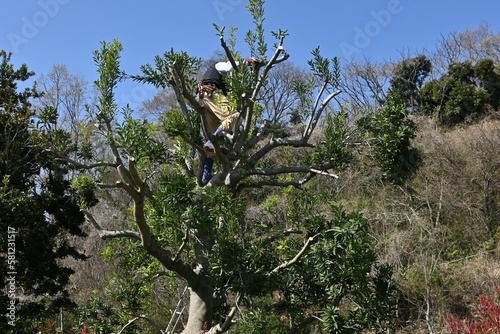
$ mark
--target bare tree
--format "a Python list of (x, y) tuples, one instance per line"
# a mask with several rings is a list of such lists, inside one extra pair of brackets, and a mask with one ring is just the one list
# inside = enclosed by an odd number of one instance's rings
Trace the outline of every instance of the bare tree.
[(374, 112), (380, 104), (380, 100), (385, 98), (388, 85), (391, 74), (391, 67), (386, 64), (377, 64), (366, 58), (365, 61), (361, 63), (352, 62), (344, 66), (343, 76), (340, 87), (344, 93), (343, 100), (350, 104), (352, 109), (355, 113), (365, 111)]
[(270, 72), (261, 92), (259, 99), (263, 105), (263, 112), (262, 119), (274, 123), (285, 122), (289, 120), (292, 112), (298, 108), (298, 102), (299, 98), (294, 91), (294, 83), (298, 81), (303, 82), (307, 81), (308, 76), (305, 71), (300, 69), (292, 64), (284, 63), (276, 68), (274, 71)]
[(36, 81), (40, 90), (44, 92), (44, 95), (39, 103), (39, 108), (49, 107), (53, 107), (57, 109), (60, 118), (58, 123), (64, 128), (69, 130), (74, 135), (78, 135), (79, 131), (79, 122), (83, 119), (85, 111), (85, 106), (89, 101), (89, 97), (88, 84), (82, 76), (70, 74), (65, 64), (54, 65), (48, 74), (40, 76)]
[(461, 32), (453, 32), (446, 36), (443, 36), (433, 57), (432, 61), (435, 71), (435, 75), (439, 76), (447, 72), (449, 64), (467, 61), (474, 63), (482, 59), (488, 58), (493, 60), (496, 64), (500, 62), (500, 33), (492, 31), (489, 25), (485, 23), (481, 23), (478, 28), (466, 30)]
[(141, 108), (139, 110), (142, 116), (148, 119), (156, 120), (160, 119), (162, 115), (164, 115), (165, 111), (173, 109), (178, 107), (178, 104), (175, 95), (171, 90), (166, 89), (158, 92), (152, 99), (144, 101)]

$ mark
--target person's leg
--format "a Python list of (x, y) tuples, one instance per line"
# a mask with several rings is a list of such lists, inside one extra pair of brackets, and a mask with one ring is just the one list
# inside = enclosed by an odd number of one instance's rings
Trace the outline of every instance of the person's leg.
[(212, 172), (214, 160), (210, 157), (206, 157), (204, 161), (203, 170), (202, 182), (205, 184), (209, 182), (212, 177)]
[(216, 132), (220, 125), (220, 120), (213, 112), (213, 108), (217, 106), (210, 104), (205, 104), (205, 109), (204, 107), (206, 122), (207, 120), (207, 127), (209, 127), (205, 130), (209, 133), (213, 133), (212, 134)]
[[(202, 100), (205, 106), (205, 116), (208, 128), (207, 131), (213, 135), (227, 138), (228, 140), (232, 140), (233, 127), (235, 126), (235, 122), (239, 119), (239, 113), (231, 113), (228, 100), (227, 100), (226, 96), (219, 92), (215, 92), (210, 98), (206, 97)], [(209, 140), (203, 145), (207, 152), (213, 153), (214, 151), (213, 143)]]

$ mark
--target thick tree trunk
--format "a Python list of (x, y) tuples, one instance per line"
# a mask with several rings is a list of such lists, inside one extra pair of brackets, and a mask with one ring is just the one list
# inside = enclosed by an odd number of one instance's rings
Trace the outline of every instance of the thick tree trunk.
[(203, 333), (203, 329), (209, 329), (211, 325), (212, 311), (212, 299), (213, 297), (212, 290), (209, 284), (202, 284), (196, 289), (190, 289), (189, 312), (188, 321), (186, 326), (182, 333), (183, 334), (194, 334)]

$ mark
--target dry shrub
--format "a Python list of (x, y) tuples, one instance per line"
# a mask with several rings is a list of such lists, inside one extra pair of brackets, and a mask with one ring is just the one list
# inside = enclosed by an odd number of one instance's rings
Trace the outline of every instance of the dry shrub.
[(419, 121), (420, 130), (417, 141), (424, 151), (424, 164), (419, 172), (419, 196), (433, 210), (433, 220), (453, 225), (460, 234), (465, 234), (476, 247), (491, 238), (499, 224), (500, 212), (500, 156), (498, 148), (500, 144), (500, 120), (486, 120), (471, 126), (444, 131), (436, 126), (432, 119), (424, 118)]
[(449, 292), (450, 298), (457, 301), (461, 301), (461, 305), (467, 305), (480, 295), (494, 295), (496, 289), (500, 288), (500, 262), (492, 257), (490, 254), (477, 254), (479, 255), (462, 261), (446, 264), (449, 280), (451, 282)]
[(77, 304), (81, 304), (86, 302), (91, 298), (95, 296), (95, 292), (104, 293), (108, 279), (107, 276), (110, 270), (109, 264), (103, 259), (101, 255), (103, 251), (105, 242), (97, 234), (97, 232), (90, 230), (87, 237), (78, 241), (79, 247), (80, 249), (84, 250), (85, 255), (89, 257), (84, 261), (78, 261), (67, 259), (68, 263), (76, 272), (72, 275), (72, 284), (71, 288), (72, 292), (72, 297)]
[[(408, 184), (401, 187), (383, 186), (374, 175), (375, 171), (365, 171), (361, 165), (344, 173), (338, 182), (344, 186), (343, 199), (347, 204), (352, 199), (369, 220), (380, 250), (380, 260), (394, 264), (397, 273), (401, 274), (397, 279), (402, 292), (400, 321), (416, 324), (409, 332), (425, 332), (428, 325), (432, 325), (437, 333), (446, 326), (445, 319), (451, 312), (464, 313), (471, 300), (480, 294), (489, 295), (495, 287), (494, 282), (500, 282), (500, 233), (498, 229), (500, 220), (500, 121), (495, 119), (484, 120), (476, 124), (454, 129), (442, 129), (433, 118), (414, 116), (418, 129), (417, 135), (412, 144), (423, 153), (423, 164)], [(403, 308), (407, 308), (405, 316)]]

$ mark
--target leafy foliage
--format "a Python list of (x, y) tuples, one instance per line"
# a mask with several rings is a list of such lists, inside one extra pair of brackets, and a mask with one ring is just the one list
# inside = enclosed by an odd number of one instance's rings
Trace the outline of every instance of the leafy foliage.
[(176, 76), (181, 76), (186, 82), (186, 86), (190, 88), (191, 91), (195, 91), (197, 86), (196, 75), (201, 63), (201, 59), (196, 57), (191, 57), (185, 52), (176, 52), (172, 49), (163, 54), (163, 57), (157, 56), (155, 58), (155, 68), (150, 64), (148, 64), (141, 66), (141, 70), (144, 75), (140, 76), (131, 76), (134, 80), (155, 85), (157, 87), (170, 87), (175, 84), (173, 71)]
[(79, 305), (76, 309), (75, 312), (74, 320), (78, 327), (88, 328), (90, 333), (103, 334), (112, 332), (120, 323), (118, 323), (115, 315), (114, 315), (112, 307), (108, 304), (100, 297), (96, 293), (87, 301), (83, 305)]
[[(67, 167), (45, 150), (43, 134), (46, 129), (42, 125), (39, 130), (34, 127), (35, 119), (30, 100), (40, 97), (35, 87), (25, 89), (18, 93), (17, 83), (26, 81), (34, 74), (24, 65), (16, 71), (10, 63), (11, 55), (1, 50), (0, 80), (0, 157), (0, 221), (2, 240), (7, 240), (7, 231), (15, 231), (15, 240), (12, 249), (15, 254), (15, 262), (8, 269), (5, 251), (1, 253), (0, 271), (3, 278), (7, 277), (7, 272), (15, 272), (16, 287), (11, 300), (16, 302), (16, 317), (23, 320), (16, 323), (16, 327), (7, 326), (7, 317), (3, 317), (0, 326), (2, 332), (7, 333), (14, 327), (17, 331), (31, 332), (37, 319), (45, 319), (61, 307), (73, 306), (66, 288), (73, 270), (61, 264), (61, 260), (67, 257), (82, 259), (86, 258), (70, 243), (70, 238), (85, 236), (82, 226), (84, 219), (78, 204), (77, 196), (64, 176), (67, 172)], [(47, 117), (39, 120), (45, 124), (53, 124), (55, 112), (52, 108), (46, 112)], [(7, 295), (3, 294), (0, 298), (4, 305), (8, 304)], [(2, 290), (6, 285), (6, 280), (0, 282)]]
[(312, 77), (306, 81), (294, 80), (292, 88), (295, 94), (297, 94), (298, 100), (298, 104), (296, 108), (292, 112), (292, 117), (290, 120), (290, 124), (297, 124), (304, 123), (308, 116), (308, 111), (312, 109), (313, 107), (314, 81), (314, 77), (310, 76)]
[(308, 63), (313, 74), (319, 81), (334, 87), (338, 86), (340, 75), (340, 67), (339, 58), (335, 57), (330, 60), (322, 56), (320, 52), (320, 47), (317, 47), (312, 51), (313, 59), (309, 60)]
[(96, 51), (94, 53), (94, 61), (98, 66), (99, 79), (94, 82), (95, 85), (100, 92), (99, 99), (98, 112), (110, 117), (111, 116), (115, 116), (116, 104), (114, 101), (114, 90), (119, 82), (123, 79), (123, 74), (119, 68), (120, 53), (123, 49), (121, 43), (116, 39), (112, 42), (101, 42), (102, 52)]
[(447, 73), (437, 80), (434, 80), (424, 85), (421, 92), (423, 105), (423, 111), (427, 113), (437, 113), (444, 124), (452, 125), (462, 123), (467, 117), (484, 114), (488, 107), (497, 108), (499, 105), (500, 87), (497, 82), (500, 76), (492, 60), (488, 59), (483, 59), (474, 65), (469, 61), (458, 63), (454, 63), (449, 66)]
[(347, 123), (348, 121), (348, 117), (347, 112), (343, 111), (336, 115), (328, 114), (326, 117), (326, 125), (324, 129), (325, 139), (325, 145), (318, 145), (315, 150), (313, 158), (313, 163), (319, 163), (329, 161), (335, 171), (341, 172), (346, 170), (353, 158), (352, 149), (347, 141), (350, 129)]
[(150, 162), (161, 163), (167, 160), (167, 149), (166, 144), (154, 137), (158, 132), (157, 126), (144, 120), (135, 119), (132, 115), (130, 110), (126, 110), (123, 115), (124, 121), (116, 126), (117, 142), (118, 147), (122, 148), (125, 154), (133, 157), (140, 162)]
[[(208, 135), (216, 148), (214, 157), (216, 172), (208, 184), (199, 183), (203, 160), (208, 155), (202, 148), (200, 114), (203, 123), (207, 123), (203, 101), (195, 93), (200, 60), (172, 49), (155, 58), (154, 65), (143, 65), (141, 76), (131, 76), (137, 81), (172, 90), (179, 105), (164, 115), (162, 127), (133, 117), (133, 111), (126, 106), (122, 117), (118, 118), (114, 90), (124, 76), (119, 67), (121, 44), (117, 41), (106, 43), (93, 54), (100, 76), (96, 83), (100, 96), (95, 108), (89, 108), (89, 117), (95, 124), (95, 134), (83, 137), (88, 141), (99, 136), (107, 146), (103, 149), (93, 146), (97, 154), (89, 154), (92, 148), (80, 156), (91, 161), (84, 163), (68, 159), (75, 167), (89, 170), (88, 175), (95, 175), (95, 183), (83, 177), (74, 181), (73, 188), (83, 206), (93, 204), (94, 183), (110, 194), (114, 191), (125, 193), (128, 211), (124, 222), (94, 219), (93, 212), (85, 212), (103, 239), (113, 239), (104, 252), (115, 266), (109, 282), (109, 294), (116, 303), (118, 321), (124, 322), (137, 314), (163, 312), (163, 306), (155, 308), (149, 297), (159, 285), (158, 277), (164, 276), (168, 286), (179, 285), (178, 276), (190, 287), (190, 311), (184, 332), (196, 332), (218, 323), (232, 323), (226, 312), (233, 301), (241, 303), (249, 311), (242, 328), (249, 331), (318, 330), (322, 326), (328, 331), (379, 330), (390, 327), (387, 320), (391, 315), (391, 269), (377, 263), (377, 255), (367, 232), (366, 221), (357, 213), (348, 214), (335, 206), (330, 212), (322, 201), (334, 201), (332, 197), (318, 198), (313, 191), (304, 199), (293, 187), (306, 188), (306, 183), (320, 175), (330, 175), (329, 168), (342, 173), (347, 170), (354, 153), (347, 141), (352, 131), (347, 111), (323, 117), (331, 101), (339, 94), (340, 66), (338, 58), (329, 59), (322, 56), (319, 47), (312, 52), (311, 75), (304, 75), (295, 86), (298, 103), (295, 107), (300, 124), (295, 131), (284, 129), (279, 117), (264, 120), (260, 93), (268, 82), (268, 72), (288, 58), (282, 43), (288, 32), (281, 30), (272, 34), (278, 40), (274, 54), (268, 59), (263, 27), (264, 1), (251, 1), (248, 7), (257, 29), (247, 35), (251, 53), (259, 58), (249, 66), (236, 66), (226, 82), (231, 89), (228, 97), (231, 107), (245, 119), (241, 127), (235, 127), (232, 140), (227, 139), (228, 153), (218, 149), (219, 140)], [(271, 196), (265, 206), (270, 211), (283, 208), (282, 217), (250, 220), (247, 205), (253, 200), (241, 190), (269, 186), (282, 187), (283, 192)], [(228, 60), (243, 63), (242, 56), (224, 43), (224, 28), (216, 27)], [(165, 164), (171, 151), (176, 151), (172, 164)], [(325, 142), (311, 140), (322, 135), (323, 130)], [(49, 126), (48, 131), (55, 134), (55, 127)], [(198, 175), (187, 172), (198, 168)], [(109, 204), (103, 195), (103, 207)], [(386, 120), (374, 124), (375, 129)], [(324, 120), (325, 128), (317, 127)]]
[[(417, 169), (420, 163), (421, 159), (417, 150), (411, 147), (411, 141), (415, 136), (416, 130), (415, 125), (412, 120), (408, 117), (408, 112), (401, 99), (397, 93), (391, 92), (383, 103), (380, 111), (371, 116), (365, 126), (373, 137), (373, 155), (376, 162), (383, 172), (385, 178), (391, 182), (399, 183), (403, 181)], [(367, 120), (361, 120), (359, 124), (363, 124)]]
[(96, 186), (95, 181), (92, 177), (85, 175), (81, 175), (73, 180), (71, 183), (71, 186), (75, 191), (79, 199), (79, 204), (81, 208), (87, 209), (92, 207), (98, 203), (98, 199), (97, 199), (95, 194)]
[(306, 265), (312, 267), (315, 273), (315, 280), (325, 291), (325, 312), (322, 318), (324, 322), (323, 326), (330, 332), (349, 333), (363, 329), (369, 329), (385, 331), (388, 327), (394, 311), (394, 306), (392, 296), (395, 290), (391, 283), (392, 270), (389, 266), (376, 264), (376, 253), (373, 247), (373, 242), (368, 233), (366, 220), (357, 213), (346, 213), (341, 207), (333, 207), (332, 212), (334, 216), (331, 222), (326, 222), (316, 231), (323, 236), (312, 248), (312, 252), (307, 258)]
[(419, 106), (419, 93), (424, 81), (428, 76), (432, 69), (431, 61), (424, 55), (420, 55), (413, 58), (405, 59), (396, 65), (395, 69), (393, 71), (393, 75), (390, 81), (391, 89), (400, 95), (406, 106), (413, 108), (415, 106)]
[(247, 44), (251, 47), (250, 55), (261, 59), (265, 59), (268, 48), (267, 44), (264, 37), (264, 6), (265, 0), (250, 0), (248, 5), (246, 7), (252, 15), (253, 21), (255, 25), (255, 31), (249, 30), (247, 33), (246, 40)]

